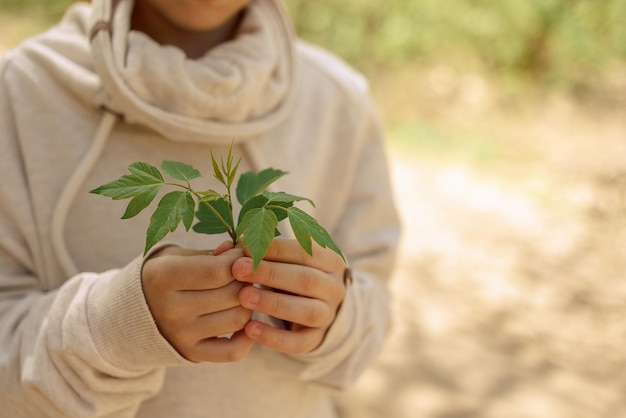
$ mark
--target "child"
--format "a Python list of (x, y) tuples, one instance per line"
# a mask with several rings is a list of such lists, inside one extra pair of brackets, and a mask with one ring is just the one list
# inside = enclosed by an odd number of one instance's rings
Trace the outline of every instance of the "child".
[[(350, 386), (380, 351), (389, 322), (387, 287), (400, 231), (388, 177), (381, 130), (362, 78), (330, 54), (295, 39), (280, 0), (95, 0), (71, 6), (58, 26), (6, 53), (0, 64), (0, 399), (2, 417), (337, 417), (331, 393)], [(332, 251), (315, 246), (313, 256), (305, 254), (287, 227), (272, 245), (255, 273), (245, 251), (213, 236), (177, 231), (143, 258), (141, 252), (150, 210), (130, 220), (118, 220), (126, 203), (109, 201), (87, 192), (125, 173), (130, 162), (182, 161), (211, 173), (209, 154), (226, 155), (233, 140), (235, 157), (242, 157), (239, 173), (273, 167), (290, 172), (278, 181), (276, 189), (312, 198), (317, 207), (308, 212), (327, 228), (347, 258), (350, 268)], [(219, 189), (213, 178), (201, 178), (207, 188)]]

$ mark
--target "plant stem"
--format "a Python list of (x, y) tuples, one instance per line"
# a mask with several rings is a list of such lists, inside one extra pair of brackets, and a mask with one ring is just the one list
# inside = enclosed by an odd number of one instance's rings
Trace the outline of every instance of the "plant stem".
[[(207, 207), (225, 227), (231, 239), (236, 246), (237, 242), (237, 238), (234, 231), (233, 225), (229, 224), (220, 214), (215, 208), (206, 201), (202, 200), (202, 196), (200, 192), (193, 190), (190, 185), (186, 186), (178, 183), (170, 182), (164, 182), (165, 185), (176, 186), (184, 189), (193, 194), (197, 198), (199, 203), (204, 203)], [(227, 201), (230, 212), (232, 213), (232, 204), (230, 200), (230, 192)], [(222, 197), (226, 198), (225, 196)]]
[[(197, 197), (199, 202), (204, 203), (207, 207), (216, 217), (226, 228), (229, 235), (231, 239), (236, 246), (237, 243), (237, 238), (234, 231), (232, 226), (223, 218), (215, 208), (206, 201), (202, 200), (202, 196), (198, 193), (193, 190), (188, 190), (192, 193)], [(229, 208), (232, 214), (232, 209), (229, 203)]]
[(268, 204), (267, 203), (264, 207), (264, 208), (269, 209), (280, 209), (285, 211), (288, 212), (288, 208), (287, 208), (283, 206)]

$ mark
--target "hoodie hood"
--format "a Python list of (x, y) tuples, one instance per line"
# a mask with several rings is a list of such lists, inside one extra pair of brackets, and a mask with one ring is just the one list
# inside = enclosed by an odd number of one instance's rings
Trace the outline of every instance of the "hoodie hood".
[(278, 0), (253, 0), (247, 8), (237, 33), (233, 40), (220, 45), (197, 60), (189, 60), (179, 48), (169, 46), (163, 47), (144, 34), (129, 29), (134, 0), (93, 0), (93, 13), (87, 25), (81, 25), (89, 28), (94, 68), (103, 85), (96, 98), (99, 105), (123, 117), (126, 122), (144, 125), (173, 140), (224, 144), (264, 133), (273, 128), (285, 118), (292, 107), (295, 91), (294, 34), (285, 12)]

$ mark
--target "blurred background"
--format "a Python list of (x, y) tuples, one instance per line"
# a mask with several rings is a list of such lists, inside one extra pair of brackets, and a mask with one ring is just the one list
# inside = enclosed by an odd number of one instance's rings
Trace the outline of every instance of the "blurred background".
[[(385, 350), (354, 388), (338, 398), (347, 418), (626, 418), (626, 134), (626, 0), (333, 0), (285, 0), (301, 36), (335, 52), (366, 75), (387, 130), (392, 174), (405, 229), (398, 266), (392, 282), (394, 326)], [(0, 52), (57, 21), (70, 0), (0, 0)]]

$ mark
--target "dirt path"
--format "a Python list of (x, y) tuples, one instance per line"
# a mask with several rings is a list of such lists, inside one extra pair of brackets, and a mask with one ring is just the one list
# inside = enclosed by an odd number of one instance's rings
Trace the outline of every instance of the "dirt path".
[(353, 390), (340, 399), (347, 418), (626, 418), (626, 348), (626, 204), (626, 123), (619, 111), (591, 114), (585, 109), (557, 106), (528, 124), (517, 121), (539, 157), (527, 167), (510, 167), (511, 171), (485, 170), (467, 163), (393, 153), (393, 174), (406, 228), (398, 270), (393, 284), (395, 327), (383, 354)]

